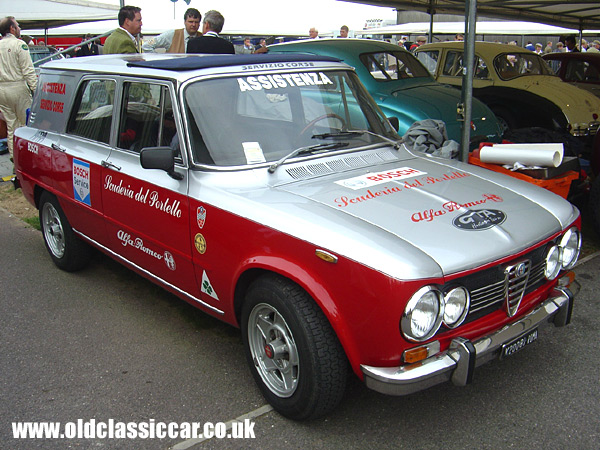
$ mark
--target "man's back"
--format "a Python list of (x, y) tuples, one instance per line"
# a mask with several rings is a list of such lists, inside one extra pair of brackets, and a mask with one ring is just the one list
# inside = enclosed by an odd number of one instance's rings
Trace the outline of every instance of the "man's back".
[(188, 43), (187, 53), (197, 53), (220, 54), (235, 54), (235, 49), (232, 43), (222, 38), (208, 35), (204, 35), (196, 38), (190, 39)]

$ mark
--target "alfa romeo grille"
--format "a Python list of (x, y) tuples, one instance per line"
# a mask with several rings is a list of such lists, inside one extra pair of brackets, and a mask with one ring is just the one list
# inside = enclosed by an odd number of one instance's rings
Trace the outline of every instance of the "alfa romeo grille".
[(506, 307), (508, 315), (512, 317), (515, 314), (522, 299), (528, 282), (531, 264), (531, 261), (528, 260), (506, 267), (505, 272), (505, 291)]
[(545, 281), (544, 272), (546, 247), (543, 246), (534, 250), (518, 260), (469, 275), (456, 281), (462, 284), (469, 289), (471, 297), (470, 309), (466, 321), (471, 321), (491, 312), (502, 308), (511, 316), (515, 314), (523, 296), (540, 287)]

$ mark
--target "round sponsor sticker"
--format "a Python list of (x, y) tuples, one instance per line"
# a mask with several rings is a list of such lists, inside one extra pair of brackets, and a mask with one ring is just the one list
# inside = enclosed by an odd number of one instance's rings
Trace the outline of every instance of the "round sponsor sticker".
[(206, 247), (207, 247), (205, 238), (204, 237), (201, 233), (197, 233), (194, 238), (194, 244), (197, 250), (200, 254), (204, 254), (206, 251)]
[(501, 224), (506, 220), (506, 214), (500, 210), (490, 209), (481, 209), (479, 210), (471, 210), (457, 217), (453, 221), (453, 225), (458, 228), (465, 230), (485, 230)]
[(25, 44), (23, 44), (22, 47), (23, 50), (29, 50), (29, 47)]

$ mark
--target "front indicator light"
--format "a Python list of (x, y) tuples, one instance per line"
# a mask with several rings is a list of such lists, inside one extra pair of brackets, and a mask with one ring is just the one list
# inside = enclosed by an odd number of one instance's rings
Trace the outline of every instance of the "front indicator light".
[(545, 268), (544, 273), (545, 277), (549, 280), (554, 280), (558, 275), (560, 271), (562, 266), (561, 261), (561, 251), (559, 247), (554, 244), (548, 251), (545, 261)]

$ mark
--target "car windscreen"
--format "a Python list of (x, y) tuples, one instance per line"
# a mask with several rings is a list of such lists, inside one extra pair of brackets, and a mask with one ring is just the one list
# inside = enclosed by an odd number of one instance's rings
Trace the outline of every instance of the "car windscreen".
[(533, 53), (503, 53), (495, 57), (494, 62), (494, 66), (500, 78), (504, 80), (509, 80), (517, 77), (537, 75), (549, 75), (553, 76), (554, 74), (546, 61), (538, 55)]
[(365, 53), (360, 55), (360, 60), (367, 69), (373, 78), (379, 81), (392, 81), (400, 79), (425, 77), (423, 78), (430, 78), (430, 74), (420, 61), (410, 53), (398, 50), (399, 51), (392, 51)]
[[(214, 78), (196, 81), (185, 87), (184, 96), (187, 126), (193, 161), (198, 164), (221, 166), (237, 166), (252, 165), (277, 161), (294, 151), (305, 148), (316, 151), (328, 151), (334, 149), (352, 149), (385, 142), (385, 138), (400, 139), (360, 83), (354, 73), (349, 71), (310, 70), (302, 72), (286, 72)], [(372, 132), (386, 137), (376, 137)]]

